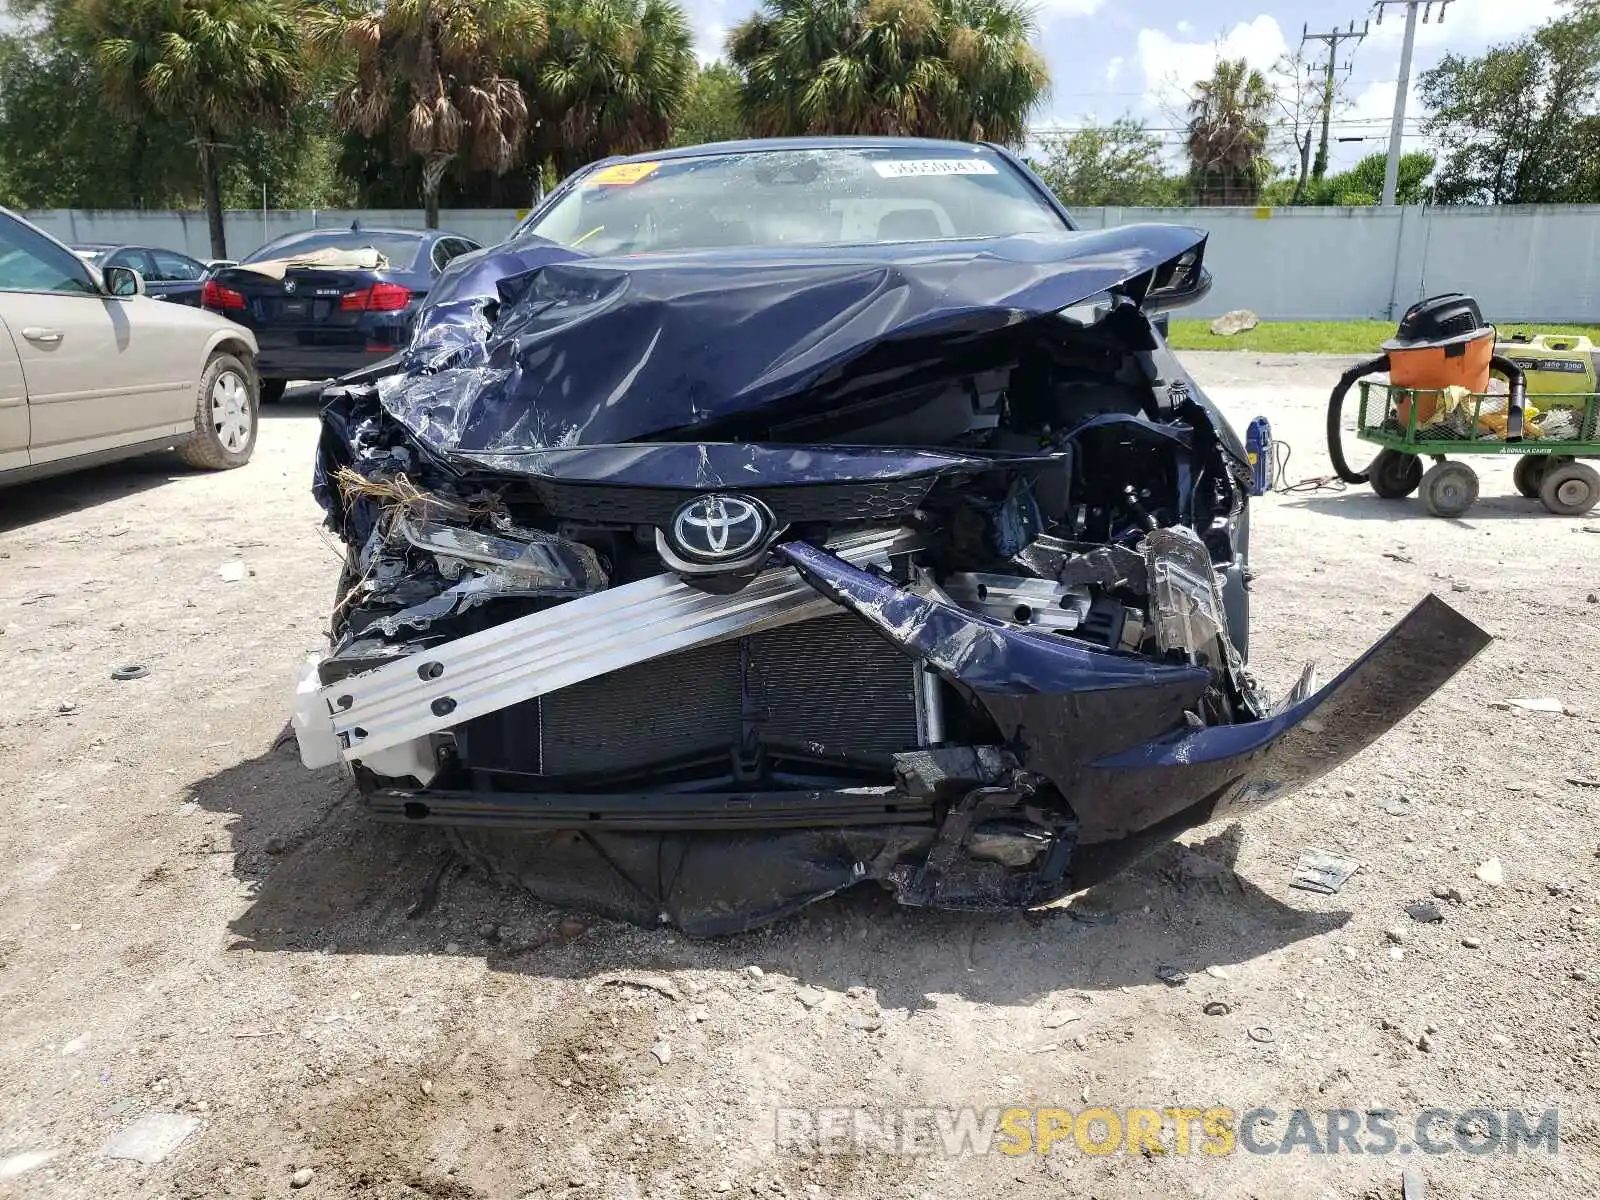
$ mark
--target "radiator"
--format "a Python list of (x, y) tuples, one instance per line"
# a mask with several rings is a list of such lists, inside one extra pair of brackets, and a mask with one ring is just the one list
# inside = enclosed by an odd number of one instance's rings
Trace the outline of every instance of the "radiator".
[(550, 778), (639, 769), (692, 755), (728, 754), (740, 743), (743, 724), (749, 721), (761, 742), (860, 753), (892, 753), (917, 746), (916, 671), (911, 661), (853, 617), (841, 615), (821, 618), (656, 659), (572, 686), (471, 721), (457, 730), (463, 760), (472, 770), (526, 773)]

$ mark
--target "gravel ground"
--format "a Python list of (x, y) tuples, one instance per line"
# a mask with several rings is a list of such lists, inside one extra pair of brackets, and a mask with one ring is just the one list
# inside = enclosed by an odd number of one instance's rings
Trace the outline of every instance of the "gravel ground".
[[(110, 1198), (319, 1197), (692, 1197), (725, 1193), (801, 1197), (1391, 1197), (1410, 1170), (1432, 1198), (1600, 1194), (1596, 1139), (1600, 764), (1600, 517), (1557, 519), (1512, 494), (1508, 463), (1492, 462), (1479, 504), (1461, 521), (1429, 520), (1418, 502), (1382, 503), (1365, 490), (1271, 495), (1254, 509), (1254, 669), (1282, 689), (1309, 657), (1336, 671), (1430, 589), (1495, 633), (1496, 643), (1414, 717), (1318, 786), (1239, 825), (1207, 828), (1063, 909), (1006, 918), (903, 911), (876, 893), (844, 896), (760, 933), (707, 943), (545, 908), (456, 869), (433, 834), (370, 825), (336, 772), (304, 773), (283, 733), (292, 678), (318, 640), (339, 561), (306, 488), (316, 420), (304, 401), (272, 410), (250, 467), (208, 476), (153, 458), (0, 494), (0, 789), (11, 804), (0, 834), (0, 1061), (9, 1102), (0, 1114), (0, 1196)], [(1280, 1137), (1293, 1109), (1392, 1109), (1403, 1145), (1423, 1109), (1560, 1109), (1559, 1153), (1445, 1153), (1325, 1154), (1088, 1153), (1068, 1138), (1047, 1155), (890, 1153), (874, 1140), (817, 1155), (775, 1144), (775, 1108), (1272, 1107)], [(1266, 413), (1293, 449), (1290, 478), (1324, 474), (1320, 409), (1338, 361), (1196, 354), (1196, 372), (1235, 419)], [(152, 1111), (194, 1122), (188, 1139), (156, 1166), (102, 1156), (107, 1139)], [(1288, 888), (1297, 857), (1310, 846), (1356, 857), (1361, 870), (1333, 897)], [(1565, 714), (1500, 709), (1512, 697), (1556, 697)], [(1418, 923), (1405, 906), (1432, 898), (1445, 919)], [(148, 668), (142, 679), (112, 680), (124, 663)], [(1491, 858), (1504, 873), (1498, 886), (1478, 876)]]

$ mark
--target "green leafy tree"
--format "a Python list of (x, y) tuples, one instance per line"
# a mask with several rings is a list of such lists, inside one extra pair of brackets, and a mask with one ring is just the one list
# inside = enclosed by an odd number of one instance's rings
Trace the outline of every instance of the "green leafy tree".
[(558, 178), (597, 158), (666, 146), (695, 85), (696, 67), (689, 24), (683, 9), (672, 0), (550, 0), (548, 41), (543, 53), (522, 71), (536, 99), (539, 118), (532, 135), (536, 163), (551, 163)]
[[(1387, 153), (1379, 152), (1364, 157), (1347, 171), (1322, 179), (1313, 203), (1352, 206), (1378, 205), (1381, 200)], [(1436, 157), (1426, 150), (1402, 153), (1398, 166), (1396, 202), (1404, 206), (1423, 203), (1426, 184), (1436, 165)]]
[(1041, 177), (1066, 204), (1081, 206), (1159, 206), (1177, 203), (1181, 198), (1182, 180), (1169, 177), (1164, 171), (1161, 140), (1150, 133), (1144, 123), (1126, 115), (1105, 126), (1091, 126), (1069, 132), (1044, 133), (1038, 138), (1041, 154), (1034, 164)]
[(1218, 60), (1211, 77), (1196, 82), (1188, 104), (1187, 146), (1194, 203), (1202, 205), (1247, 205), (1256, 203), (1272, 169), (1267, 155), (1273, 94), (1261, 72), (1250, 68), (1245, 59)]
[(280, 127), (304, 85), (299, 21), (295, 9), (274, 0), (83, 0), (72, 12), (92, 50), (107, 105), (140, 123), (151, 113), (188, 123), (197, 152), (213, 255), (227, 257), (222, 214), (222, 156), (232, 137), (249, 130)]
[(1443, 154), (1436, 183), (1436, 199), (1444, 203), (1600, 202), (1600, 5), (1586, 4), (1517, 41), (1494, 47), (1475, 59), (1450, 53), (1420, 78), (1420, 91), (1429, 115), (1423, 129), (1436, 140)]
[(319, 102), (301, 102), (290, 110), (282, 130), (250, 130), (233, 137), (238, 148), (230, 157), (223, 179), (223, 197), (228, 208), (241, 209), (258, 208), (264, 203), (273, 208), (301, 209), (305, 208), (326, 209), (356, 206), (355, 183), (338, 169), (343, 140), (333, 128), (330, 104)]
[(51, 26), (31, 34), (0, 38), (0, 201), (12, 208), (130, 208), (181, 206), (199, 195), (197, 164), (187, 124), (153, 114), (138, 123), (104, 110), (94, 61)]
[(747, 129), (740, 106), (741, 81), (737, 73), (719, 61), (700, 68), (672, 136), (673, 146), (697, 145), (737, 139), (747, 136)]
[(732, 63), (744, 76), (742, 107), (751, 132), (761, 136), (805, 134), (881, 134), (987, 140), (1019, 146), (1026, 138), (1026, 122), (1048, 88), (1048, 75), (1041, 56), (1029, 42), (1035, 31), (1034, 9), (1016, 0), (765, 0), (760, 10), (734, 30), (727, 45)]
[(311, 9), (306, 16), (313, 38), (331, 62), (346, 62), (349, 75), (337, 93), (332, 116), (340, 128), (371, 138), (389, 131), (396, 150), (421, 162), (420, 184), (428, 228), (438, 227), (440, 185), (448, 169), (462, 159), (467, 166), (503, 174), (520, 158), (529, 131), (529, 99), (513, 73), (514, 63), (534, 57), (546, 41), (545, 9), (535, 0), (368, 0), (353, 7)]
[[(1349, 170), (1307, 182), (1300, 200), (1295, 200), (1296, 179), (1275, 180), (1264, 189), (1261, 198), (1264, 203), (1276, 205), (1302, 204), (1336, 206), (1374, 206), (1380, 203), (1386, 162), (1386, 152), (1377, 152), (1363, 158)], [(1435, 167), (1435, 155), (1424, 151), (1412, 151), (1402, 155), (1399, 166), (1396, 195), (1397, 204), (1408, 205), (1423, 203), (1427, 189), (1427, 182)]]

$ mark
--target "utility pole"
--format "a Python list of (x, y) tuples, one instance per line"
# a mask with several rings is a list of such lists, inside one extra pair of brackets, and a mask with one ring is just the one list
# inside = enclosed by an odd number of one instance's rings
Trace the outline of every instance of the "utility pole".
[(1356, 31), (1352, 20), (1348, 30), (1313, 34), (1303, 24), (1302, 45), (1309, 41), (1321, 41), (1328, 47), (1321, 104), (1321, 133), (1319, 146), (1311, 175), (1314, 180), (1321, 180), (1325, 175), (1328, 164), (1331, 115), (1335, 96), (1335, 76), (1339, 43), (1346, 41), (1361, 42), (1367, 35), (1369, 23), (1364, 23), (1362, 31)]
[(1406, 7), (1406, 23), (1398, 75), (1396, 97), (1393, 112), (1381, 203), (1384, 206), (1393, 206), (1395, 202), (1406, 104), (1419, 8), (1423, 24), (1429, 21), (1434, 3), (1438, 4), (1438, 20), (1442, 24), (1445, 11), (1451, 0), (1375, 0), (1377, 23), (1381, 25), (1385, 9), (1394, 3)]

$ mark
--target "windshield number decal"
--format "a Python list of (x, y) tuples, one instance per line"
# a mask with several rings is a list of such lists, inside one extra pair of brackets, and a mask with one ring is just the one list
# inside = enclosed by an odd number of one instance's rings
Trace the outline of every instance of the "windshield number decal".
[(994, 175), (998, 172), (993, 164), (979, 159), (924, 159), (920, 160), (902, 160), (874, 161), (872, 165), (879, 176), (886, 179), (954, 175)]

